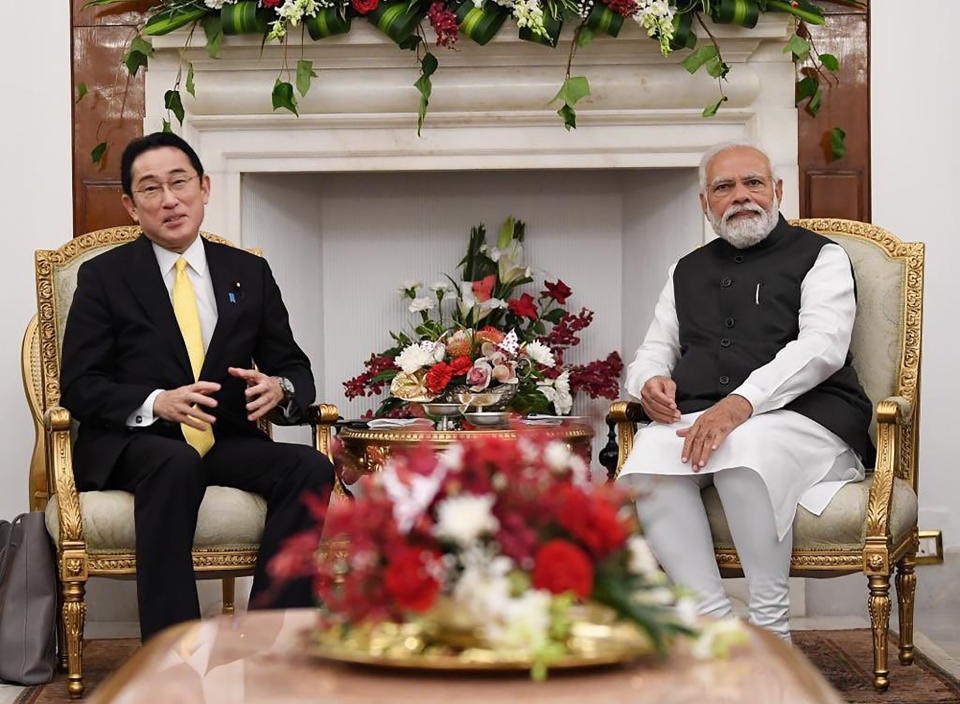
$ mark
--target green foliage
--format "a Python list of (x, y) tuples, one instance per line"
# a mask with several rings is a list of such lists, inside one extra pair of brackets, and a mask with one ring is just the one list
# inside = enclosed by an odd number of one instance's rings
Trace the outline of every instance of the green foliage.
[(77, 96), (74, 103), (79, 103), (85, 96), (88, 92), (87, 85), (83, 82), (77, 83)]
[(101, 169), (104, 167), (104, 161), (107, 149), (107, 142), (103, 141), (96, 145), (91, 152), (91, 156), (93, 164), (98, 164)]
[(590, 94), (590, 88), (587, 78), (582, 76), (574, 76), (566, 78), (557, 94), (550, 102), (551, 104), (561, 100), (564, 104), (557, 110), (557, 114), (563, 119), (565, 129), (570, 130), (576, 128), (576, 116), (575, 105), (581, 100)]
[(723, 95), (718, 101), (704, 108), (701, 115), (705, 118), (709, 118), (714, 117), (717, 113), (721, 105), (728, 100), (727, 96)]
[(223, 32), (221, 19), (219, 15), (207, 15), (202, 22), (202, 26), (206, 39), (206, 49), (207, 53), (210, 58), (216, 58), (219, 52), (224, 34)]
[(167, 34), (198, 20), (206, 16), (210, 10), (204, 7), (198, 7), (190, 3), (182, 3), (165, 8), (152, 15), (147, 21), (143, 28), (143, 33), (149, 36), (155, 36)]
[(180, 94), (178, 90), (169, 90), (165, 92), (164, 99), (165, 108), (173, 112), (180, 124), (182, 125), (184, 116), (184, 109), (182, 103)]
[(424, 55), (420, 62), (421, 66), (421, 73), (414, 85), (421, 94), (418, 111), (417, 133), (420, 137), (422, 127), (426, 114), (429, 101), (432, 91), (432, 84), (431, 77), (438, 67), (438, 63), (434, 55), (428, 51)]
[(707, 62), (717, 58), (719, 53), (717, 48), (714, 44), (710, 44), (699, 47), (686, 57), (682, 63), (683, 66), (689, 73), (694, 74)]
[(845, 142), (846, 132), (838, 127), (833, 127), (829, 133), (830, 151), (831, 161), (840, 159), (845, 156), (847, 149)]
[(188, 93), (195, 98), (196, 96), (195, 92), (194, 75), (194, 68), (192, 62), (188, 64), (188, 69), (185, 84), (185, 88)]
[(819, 55), (819, 59), (822, 65), (827, 69), (833, 72), (839, 71), (839, 60), (833, 54), (825, 53)]
[(805, 39), (795, 34), (789, 38), (786, 46), (783, 50), (783, 53), (791, 52), (795, 62), (804, 62), (808, 57), (811, 50), (811, 44)]
[(163, 119), (162, 122), (162, 132), (168, 132), (168, 133), (173, 131), (172, 128), (170, 121)]
[(130, 75), (134, 77), (141, 66), (146, 67), (148, 63), (148, 57), (154, 54), (154, 50), (152, 45), (141, 37), (137, 36), (132, 41), (129, 49), (126, 55), (124, 56), (123, 61)]
[(312, 78), (319, 76), (313, 69), (313, 61), (302, 59), (297, 62), (296, 82), (297, 89), (301, 96), (305, 96), (309, 90)]
[(272, 94), (272, 103), (274, 111), (280, 108), (283, 108), (298, 116), (299, 116), (297, 103), (292, 84), (282, 81), (277, 77)]

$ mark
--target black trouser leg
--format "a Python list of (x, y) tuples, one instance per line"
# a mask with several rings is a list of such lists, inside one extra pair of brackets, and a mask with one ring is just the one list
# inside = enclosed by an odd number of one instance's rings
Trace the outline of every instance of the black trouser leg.
[(316, 526), (302, 499), (305, 493), (323, 494), (332, 488), (334, 474), (332, 465), (324, 455), (305, 445), (272, 442), (261, 438), (244, 436), (219, 439), (205, 459), (209, 484), (235, 487), (260, 494), (266, 498), (268, 506), (266, 520), (250, 599), (252, 608), (286, 608), (312, 606), (315, 602), (310, 578), (289, 581), (281, 587), (271, 588), (267, 569), (270, 559), (278, 552), (286, 537)]
[(142, 434), (132, 440), (124, 451), (110, 478), (110, 487), (134, 492), (138, 604), (142, 637), (145, 642), (151, 635), (173, 624), (199, 618), (200, 612), (191, 553), (198, 512), (206, 487), (204, 462), (193, 448), (183, 441), (154, 435)]

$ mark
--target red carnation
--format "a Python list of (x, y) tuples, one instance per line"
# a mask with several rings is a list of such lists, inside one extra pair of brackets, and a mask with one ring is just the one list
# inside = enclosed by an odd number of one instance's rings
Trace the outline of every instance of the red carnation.
[(421, 613), (427, 611), (433, 604), (441, 584), (431, 572), (431, 568), (439, 565), (440, 556), (435, 552), (409, 547), (403, 547), (396, 553), (389, 563), (384, 573), (384, 584), (387, 592), (402, 609)]
[(535, 320), (538, 316), (537, 309), (533, 297), (529, 294), (525, 293), (518, 299), (509, 299), (508, 304), (509, 310), (519, 317), (527, 317)]
[(452, 377), (459, 376), (465, 374), (473, 367), (473, 363), (468, 356), (459, 356), (452, 361), (449, 365)]
[(571, 536), (587, 547), (592, 555), (599, 559), (603, 559), (613, 551), (623, 546), (628, 536), (626, 529), (617, 516), (617, 507), (596, 491), (589, 495), (578, 487), (568, 486), (560, 489), (556, 511), (556, 520)]
[(555, 539), (547, 542), (536, 552), (533, 576), (533, 586), (538, 589), (545, 589), (556, 595), (570, 591), (574, 592), (579, 598), (585, 599), (589, 597), (593, 588), (593, 568), (589, 558), (580, 548), (563, 540)]
[(427, 374), (426, 381), (428, 389), (433, 392), (438, 392), (443, 390), (448, 384), (453, 375), (451, 367), (445, 363), (439, 362), (431, 367)]
[(542, 293), (542, 296), (551, 298), (561, 305), (564, 305), (572, 292), (570, 288), (565, 283), (558, 279), (555, 283), (547, 282), (544, 283), (545, 289)]
[(352, 0), (352, 6), (359, 14), (364, 15), (377, 9), (380, 0)]

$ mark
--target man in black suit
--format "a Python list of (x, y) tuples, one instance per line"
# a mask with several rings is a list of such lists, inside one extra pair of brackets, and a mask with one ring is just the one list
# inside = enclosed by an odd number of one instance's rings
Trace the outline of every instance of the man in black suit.
[[(129, 143), (122, 157), (123, 204), (144, 232), (139, 239), (99, 255), (81, 266), (64, 336), (62, 362), (62, 403), (81, 422), (73, 458), (78, 490), (123, 489), (135, 495), (137, 579), (141, 630), (144, 640), (166, 626), (201, 616), (190, 553), (200, 504), (207, 485), (231, 486), (260, 494), (269, 502), (250, 603), (268, 592), (267, 564), (286, 537), (313, 524), (301, 498), (306, 491), (320, 492), (331, 488), (335, 470), (325, 456), (306, 445), (274, 443), (257, 428), (256, 420), (268, 414), (273, 421), (297, 422), (316, 395), (309, 360), (294, 340), (280, 291), (264, 258), (198, 237), (211, 182), (192, 147), (172, 133), (155, 133)], [(301, 578), (269, 592), (272, 607), (308, 606), (314, 602), (309, 581)]]

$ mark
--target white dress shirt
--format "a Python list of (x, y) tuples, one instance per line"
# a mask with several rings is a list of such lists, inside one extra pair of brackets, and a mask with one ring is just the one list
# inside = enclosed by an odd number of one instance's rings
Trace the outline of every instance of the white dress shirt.
[[(782, 407), (818, 385), (842, 367), (848, 351), (856, 312), (854, 281), (846, 252), (837, 244), (827, 244), (821, 250), (816, 261), (802, 281), (798, 337), (783, 347), (773, 360), (753, 371), (733, 393), (745, 397), (753, 407), (753, 417), (734, 430), (714, 453), (702, 473), (743, 466), (756, 470), (768, 486), (781, 537), (791, 523), (798, 502), (819, 515), (845, 481), (863, 478), (863, 467), (856, 455), (839, 437), (810, 419)], [(670, 376), (680, 356), (679, 327), (674, 298), (673, 265), (655, 309), (654, 319), (627, 372), (626, 390), (639, 400), (644, 384), (654, 376)], [(679, 460), (683, 439), (676, 436), (676, 430), (693, 424), (702, 412), (684, 414), (678, 423), (667, 425), (652, 423), (641, 430), (636, 445), (620, 474), (690, 474), (693, 469)], [(763, 305), (762, 292), (758, 294), (757, 305)]]

